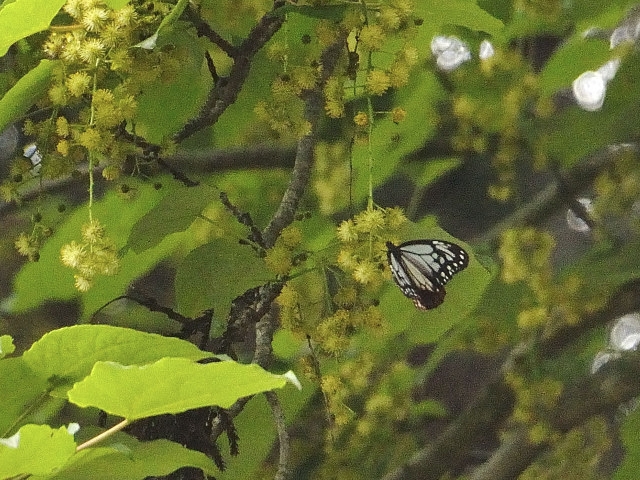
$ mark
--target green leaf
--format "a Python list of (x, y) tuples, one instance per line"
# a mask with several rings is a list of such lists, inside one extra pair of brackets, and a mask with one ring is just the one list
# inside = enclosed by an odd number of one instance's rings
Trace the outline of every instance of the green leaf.
[(177, 192), (166, 196), (153, 208), (134, 224), (128, 239), (128, 246), (137, 254), (156, 246), (169, 234), (186, 230), (207, 205), (216, 199), (214, 190), (203, 184), (194, 187), (184, 188)]
[(5, 356), (9, 355), (15, 351), (15, 346), (13, 343), (13, 338), (8, 335), (2, 335), (0, 338), (0, 359), (4, 358)]
[(47, 390), (48, 385), (46, 381), (30, 369), (21, 356), (16, 358), (5, 358), (0, 361), (0, 395), (2, 407), (0, 411), (0, 436), (7, 435), (15, 431), (18, 425), (16, 423), (20, 418), (24, 419), (30, 409)]
[(76, 383), (68, 393), (68, 397), (71, 402), (82, 407), (95, 407), (117, 416), (132, 420), (163, 414), (174, 414), (197, 408), (214, 405), (227, 408), (240, 398), (277, 388), (282, 388), (287, 382), (282, 376), (271, 374), (255, 364), (244, 365), (231, 361), (227, 361), (205, 364), (199, 364), (185, 358), (164, 358), (152, 364), (140, 366), (126, 366), (112, 362), (97, 362), (90, 375), (80, 382)]
[(24, 360), (31, 370), (45, 379), (55, 378), (59, 381), (64, 381), (62, 388), (66, 389), (73, 383), (87, 376), (97, 361), (111, 361), (126, 365), (148, 363), (167, 356), (184, 357), (188, 359), (198, 360), (212, 355), (202, 351), (189, 342), (176, 338), (164, 337), (160, 335), (142, 332), (130, 329), (105, 325), (77, 325), (51, 331), (36, 342), (23, 355)]
[(549, 96), (565, 88), (570, 88), (573, 81), (582, 73), (589, 70), (595, 71), (611, 58), (611, 52), (607, 43), (597, 39), (585, 39), (581, 36), (576, 36), (555, 51), (540, 73), (540, 90), (542, 96)]
[(502, 22), (494, 17), (478, 6), (474, 0), (425, 0), (415, 3), (415, 15), (422, 18), (423, 22), (420, 28), (420, 36), (427, 35), (429, 43), (433, 35), (438, 34), (444, 25), (453, 25), (465, 27), (472, 30), (485, 32), (493, 36), (500, 34), (505, 25)]
[(212, 79), (204, 61), (204, 50), (195, 36), (175, 26), (170, 34), (159, 38), (157, 48), (170, 44), (180, 51), (182, 55), (180, 67), (169, 81), (165, 78), (160, 79), (147, 83), (143, 92), (137, 99), (138, 105), (135, 121), (137, 135), (141, 135), (150, 142), (158, 144), (182, 128), (188, 120), (196, 116), (206, 100), (207, 94), (212, 85)]
[(73, 435), (69, 434), (64, 426), (56, 430), (46, 425), (25, 425), (13, 437), (0, 441), (0, 478), (6, 478), (21, 475), (45, 475), (60, 467), (74, 454), (76, 447)]
[[(80, 238), (81, 226), (88, 221), (87, 206), (81, 206), (74, 212), (69, 214), (65, 222), (57, 228), (41, 249), (39, 262), (28, 262), (16, 276), (14, 282), (14, 300), (10, 306), (13, 312), (19, 312), (34, 308), (46, 301), (57, 300), (69, 300), (79, 296), (82, 300), (83, 314), (85, 318), (114, 298), (123, 294), (133, 280), (145, 273), (161, 259), (176, 248), (183, 240), (189, 238), (189, 232), (177, 233), (164, 238), (161, 243), (138, 254), (130, 250), (121, 252), (121, 268), (115, 276), (98, 277), (93, 288), (81, 295), (74, 287), (73, 270), (64, 266), (59, 259), (59, 252), (63, 245)], [(115, 241), (118, 248), (124, 247), (133, 225), (166, 195), (183, 187), (166, 177), (161, 177), (164, 187), (158, 191), (151, 185), (130, 179), (128, 183), (135, 196), (131, 199), (124, 198), (113, 191), (106, 193), (103, 198), (93, 203), (93, 218), (97, 218), (105, 228), (107, 235)]]
[(185, 258), (177, 270), (175, 283), (176, 297), (180, 312), (188, 316), (195, 316), (205, 310), (213, 308), (217, 318), (225, 318), (230, 309), (231, 301), (249, 289), (264, 283), (273, 277), (264, 264), (250, 247), (228, 239), (218, 239), (192, 250)]
[(640, 133), (640, 103), (638, 99), (640, 95), (640, 69), (638, 65), (639, 55), (635, 53), (625, 58), (614, 79), (608, 83), (603, 107), (598, 111), (591, 112), (585, 111), (574, 105), (565, 108), (550, 117), (536, 123), (537, 135), (541, 140), (540, 147), (548, 157), (557, 161), (563, 166), (570, 167), (588, 155), (614, 143), (626, 142)]
[(638, 437), (638, 432), (640, 428), (640, 411), (636, 407), (631, 414), (625, 417), (620, 430), (621, 436), (624, 446), (625, 455), (621, 464), (613, 476), (613, 480), (627, 480), (637, 478), (638, 469), (640, 468), (640, 441)]
[[(407, 111), (406, 119), (396, 125), (388, 115), (376, 120), (370, 146), (373, 159), (373, 184), (376, 186), (386, 181), (405, 156), (421, 147), (435, 134), (438, 116), (434, 105), (444, 97), (444, 91), (432, 72), (422, 70), (412, 75), (411, 83), (398, 92), (394, 103)], [(356, 202), (367, 195), (369, 178), (369, 145), (361, 145), (353, 147), (353, 165), (355, 178), (353, 190)]]
[(469, 267), (455, 275), (446, 285), (446, 296), (443, 304), (434, 309), (426, 311), (418, 311), (411, 301), (403, 295), (398, 287), (390, 284), (387, 290), (381, 297), (380, 304), (385, 318), (394, 319), (391, 323), (391, 329), (393, 333), (405, 332), (410, 336), (411, 342), (424, 343), (434, 342), (454, 325), (461, 321), (473, 311), (481, 298), (492, 277), (492, 273), (476, 259), (470, 246), (450, 235), (445, 231), (435, 226), (426, 226), (427, 222), (420, 225), (413, 225), (403, 232), (403, 240), (420, 238), (439, 239), (455, 242), (467, 251), (470, 257)]
[(163, 439), (146, 442), (137, 442), (127, 447), (121, 444), (116, 446), (84, 449), (73, 456), (63, 468), (51, 475), (47, 476), (47, 480), (110, 480), (114, 479), (123, 480), (141, 480), (148, 477), (158, 477), (167, 475), (182, 467), (193, 467), (201, 469), (205, 474), (212, 476), (218, 473), (210, 459), (203, 453), (188, 449), (176, 443)]
[(35, 33), (45, 30), (48, 28), (52, 20), (64, 4), (66, 0), (16, 0), (15, 2), (5, 5), (0, 11), (0, 57), (5, 55), (11, 45), (17, 41)]
[[(0, 100), (0, 131), (3, 131), (10, 124), (26, 113), (29, 108), (37, 102), (48, 89), (50, 80), (51, 73), (56, 62), (48, 60), (41, 60), (39, 64), (20, 79)], [(0, 19), (2, 14), (7, 7), (4, 9), (0, 10)], [(0, 32), (3, 32), (3, 27), (0, 25)]]

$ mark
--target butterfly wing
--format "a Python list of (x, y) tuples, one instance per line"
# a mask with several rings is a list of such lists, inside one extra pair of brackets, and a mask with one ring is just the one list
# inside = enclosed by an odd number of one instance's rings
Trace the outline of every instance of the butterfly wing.
[(397, 246), (387, 241), (387, 255), (393, 278), (405, 296), (412, 299), (417, 308), (427, 310), (439, 306), (444, 300), (446, 292), (444, 286), (454, 274), (467, 267), (469, 259), (468, 254), (462, 248), (455, 244), (439, 240), (413, 240)]

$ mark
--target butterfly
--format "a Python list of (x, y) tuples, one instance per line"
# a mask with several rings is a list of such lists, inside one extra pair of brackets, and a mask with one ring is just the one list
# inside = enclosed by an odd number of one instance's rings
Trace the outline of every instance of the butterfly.
[(443, 302), (446, 293), (444, 287), (454, 274), (468, 267), (469, 257), (466, 251), (456, 244), (440, 240), (425, 239), (408, 241), (397, 246), (390, 242), (386, 242), (388, 261), (394, 280), (405, 296), (413, 300), (416, 307), (423, 310), (434, 309)]

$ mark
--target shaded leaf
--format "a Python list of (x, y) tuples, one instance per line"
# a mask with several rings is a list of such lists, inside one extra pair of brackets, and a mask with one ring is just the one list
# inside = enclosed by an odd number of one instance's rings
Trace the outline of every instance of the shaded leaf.
[(24, 420), (30, 409), (47, 390), (47, 381), (31, 370), (22, 357), (16, 358), (6, 358), (0, 361), (0, 396), (1, 400), (0, 417), (0, 436), (14, 433), (19, 418)]
[(185, 188), (164, 197), (160, 202), (133, 225), (127, 244), (134, 252), (139, 254), (148, 249), (156, 246), (169, 234), (186, 230), (207, 205), (215, 199), (213, 190), (201, 184), (195, 187)]
[(213, 475), (217, 473), (212, 461), (203, 453), (188, 449), (176, 443), (163, 439), (146, 442), (137, 442), (129, 447), (122, 445), (107, 447), (90, 448), (79, 452), (71, 458), (67, 464), (60, 470), (46, 477), (49, 480), (111, 480), (115, 478), (119, 480), (141, 480), (148, 477), (165, 476), (182, 467), (192, 467), (199, 468), (208, 475)]
[[(8, 125), (15, 121), (27, 112), (29, 108), (39, 100), (49, 87), (51, 73), (56, 62), (48, 60), (41, 60), (39, 64), (20, 79), (0, 100), (0, 132), (5, 130)], [(0, 24), (0, 35), (6, 30)], [(8, 7), (0, 10), (0, 18), (2, 14)], [(16, 2), (12, 5), (22, 2)]]
[(249, 246), (224, 239), (217, 239), (191, 251), (185, 258), (177, 270), (175, 285), (177, 303), (182, 314), (193, 317), (205, 310), (213, 308), (217, 318), (225, 318), (230, 309), (231, 301), (249, 289), (265, 282), (273, 277), (264, 264)]

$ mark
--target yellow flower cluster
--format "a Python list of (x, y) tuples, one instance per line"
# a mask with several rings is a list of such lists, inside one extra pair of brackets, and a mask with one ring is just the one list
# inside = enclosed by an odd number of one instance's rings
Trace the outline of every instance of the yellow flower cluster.
[(97, 220), (93, 219), (83, 225), (81, 230), (82, 242), (71, 241), (60, 249), (60, 259), (65, 266), (74, 269), (78, 273), (74, 273), (75, 287), (82, 292), (86, 292), (93, 284), (97, 275), (113, 275), (119, 270), (119, 260), (115, 246), (111, 239), (106, 236), (104, 228)]

